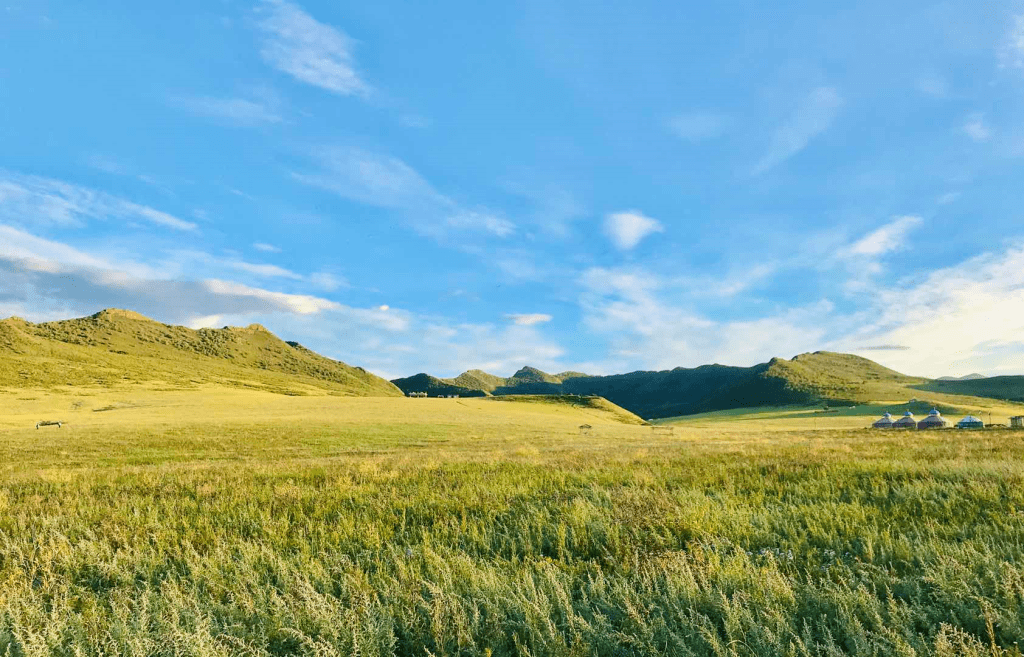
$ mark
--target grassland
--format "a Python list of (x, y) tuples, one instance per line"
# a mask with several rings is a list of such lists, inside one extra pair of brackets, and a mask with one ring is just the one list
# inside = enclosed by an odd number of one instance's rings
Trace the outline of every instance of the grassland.
[[(19, 655), (386, 655), (1018, 655), (1024, 620), (1024, 434), (1009, 431), (892, 433), (836, 428), (781, 417), (778, 432), (723, 418), (676, 424), (671, 435), (622, 421), (611, 409), (522, 400), (293, 397), (212, 387), (190, 392), (86, 390), (77, 395), (27, 389), (0, 396), (0, 654)], [(65, 428), (31, 429), (37, 420), (67, 421)], [(594, 426), (592, 435), (579, 435), (582, 422)]]
[(109, 309), (84, 318), (37, 324), (14, 318), (0, 320), (0, 389), (47, 388), (73, 393), (83, 388), (198, 389), (204, 385), (276, 392), (291, 395), (315, 394), (401, 396), (401, 391), (390, 383), (362, 369), (321, 356), (293, 342), (284, 342), (260, 325), (193, 330), (185, 327), (163, 324), (126, 310)]

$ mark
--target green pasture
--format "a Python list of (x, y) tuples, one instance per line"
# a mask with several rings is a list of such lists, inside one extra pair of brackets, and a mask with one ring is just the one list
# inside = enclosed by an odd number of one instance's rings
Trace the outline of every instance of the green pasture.
[[(1019, 655), (1024, 630), (1024, 432), (880, 432), (846, 427), (859, 415), (820, 415), (817, 428), (800, 415), (810, 409), (778, 409), (747, 420), (740, 411), (671, 424), (672, 432), (628, 423), (616, 408), (523, 400), (296, 397), (210, 388), (186, 392), (85, 390), (75, 394), (20, 390), (0, 397), (0, 655)], [(31, 428), (43, 419), (63, 420), (64, 428)]]

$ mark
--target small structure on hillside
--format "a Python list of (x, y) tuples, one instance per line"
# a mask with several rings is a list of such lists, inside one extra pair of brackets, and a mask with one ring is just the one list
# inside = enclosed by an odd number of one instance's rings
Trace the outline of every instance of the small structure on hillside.
[(886, 412), (881, 418), (872, 424), (872, 428), (879, 429), (889, 429), (893, 428), (894, 422), (890, 413)]
[(1024, 429), (1024, 416), (1017, 416), (1011, 418), (1011, 428), (1020, 429)]
[(968, 415), (956, 423), (955, 426), (958, 429), (984, 429), (985, 426), (983, 420), (971, 415)]
[(48, 421), (44, 420), (39, 422), (35, 426), (36, 430), (40, 429), (41, 427), (54, 426), (62, 428), (63, 421)]
[(580, 435), (591, 435), (593, 428), (590, 424), (584, 424), (579, 426), (579, 431)]
[(916, 429), (918, 424), (916, 419), (911, 411), (908, 410), (899, 420), (893, 422), (892, 427), (894, 429)]
[(937, 409), (933, 408), (927, 417), (926, 417), (918, 423), (918, 429), (922, 430), (933, 429), (939, 429), (948, 427), (948, 423)]

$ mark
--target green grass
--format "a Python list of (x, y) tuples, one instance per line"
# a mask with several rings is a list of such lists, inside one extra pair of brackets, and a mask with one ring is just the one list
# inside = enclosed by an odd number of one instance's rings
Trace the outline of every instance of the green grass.
[(958, 381), (932, 381), (916, 387), (920, 389), (935, 392), (991, 398), (1020, 402), (1024, 402), (1024, 376), (1002, 376), (979, 379)]
[[(783, 429), (751, 432), (740, 421), (676, 426), (673, 436), (623, 422), (611, 410), (532, 401), (296, 397), (211, 389), (184, 393), (85, 391), (77, 398), (38, 390), (0, 399), (0, 654), (229, 655), (1018, 655), (1024, 620), (1024, 431), (899, 433), (841, 429), (842, 419), (823, 417), (820, 430)], [(64, 429), (31, 430), (41, 415), (67, 420)], [(594, 434), (581, 437), (575, 428), (586, 420)]]
[(296, 395), (315, 394), (399, 396), (403, 394), (394, 385), (365, 371), (319, 355), (294, 343), (286, 343), (259, 325), (242, 328), (204, 329), (196, 330), (159, 323), (125, 310), (107, 310), (86, 318), (36, 324), (13, 318), (0, 321), (0, 389), (45, 388), (73, 391), (82, 387), (196, 389), (207, 384)]

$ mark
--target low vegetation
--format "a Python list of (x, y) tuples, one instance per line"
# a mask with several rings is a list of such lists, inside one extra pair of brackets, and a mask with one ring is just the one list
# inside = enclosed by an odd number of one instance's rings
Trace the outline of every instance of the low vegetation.
[(982, 381), (940, 382), (904, 375), (859, 356), (826, 352), (799, 355), (790, 360), (776, 358), (766, 363), (750, 367), (715, 365), (650, 372), (643, 371), (607, 376), (592, 376), (575, 372), (549, 374), (527, 366), (505, 379), (476, 370), (469, 371), (453, 379), (439, 379), (422, 374), (392, 382), (406, 392), (429, 392), (433, 394), (490, 395), (550, 394), (599, 395), (645, 418), (663, 418), (735, 409), (789, 405), (812, 405), (849, 406), (871, 403), (905, 404), (916, 397), (921, 405), (939, 406), (955, 412), (976, 406), (973, 395), (1012, 401), (1024, 401), (1024, 377), (1004, 377)]
[[(754, 431), (737, 421), (705, 426), (678, 424), (672, 436), (627, 423), (607, 409), (537, 400), (290, 397), (226, 389), (183, 392), (118, 393), (98, 389), (77, 398), (36, 389), (5, 396), (0, 425), (0, 654), (233, 655), (986, 655), (1018, 655), (1024, 627), (1024, 433), (1007, 431), (894, 433), (847, 429)], [(35, 430), (29, 425), (44, 416), (65, 419), (63, 429)], [(594, 426), (588, 437), (576, 432), (583, 421)]]
[(989, 398), (1019, 402), (1024, 402), (1024, 376), (1001, 376), (995, 377), (955, 380), (936, 380), (916, 387), (922, 390), (941, 393)]
[(42, 387), (71, 389), (92, 386), (129, 388), (157, 384), (170, 389), (194, 389), (205, 384), (271, 391), (289, 395), (320, 394), (401, 396), (401, 391), (386, 381), (359, 368), (323, 357), (295, 343), (286, 343), (259, 325), (196, 330), (159, 323), (125, 310), (107, 310), (86, 318), (37, 324), (14, 318), (0, 321), (0, 388)]

